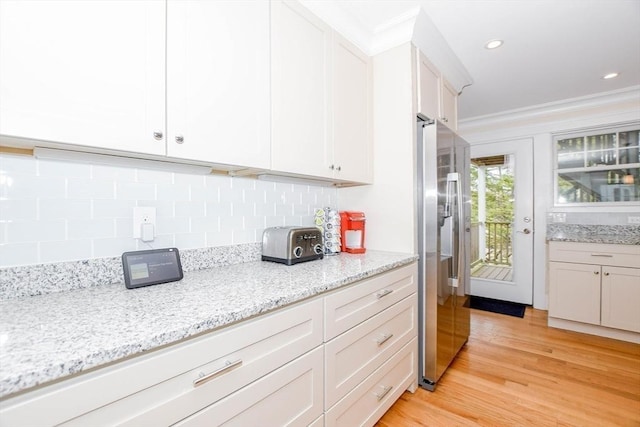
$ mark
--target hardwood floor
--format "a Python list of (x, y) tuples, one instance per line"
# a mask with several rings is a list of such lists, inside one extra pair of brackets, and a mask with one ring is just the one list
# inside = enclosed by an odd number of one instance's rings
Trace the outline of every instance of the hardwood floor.
[(640, 426), (640, 345), (547, 327), (547, 312), (527, 308), (524, 319), (471, 309), (471, 332), (469, 341), (441, 379), (434, 393), (420, 388), (414, 395), (406, 391), (401, 397), (375, 426), (380, 427), (453, 426)]

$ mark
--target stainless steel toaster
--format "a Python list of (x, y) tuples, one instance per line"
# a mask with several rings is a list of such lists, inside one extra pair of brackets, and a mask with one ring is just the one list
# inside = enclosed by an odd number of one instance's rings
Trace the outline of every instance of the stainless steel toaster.
[(299, 263), (323, 258), (324, 252), (321, 230), (314, 227), (302, 227), (287, 226), (283, 227), (272, 227), (264, 230), (262, 244), (262, 261), (271, 261), (291, 265)]

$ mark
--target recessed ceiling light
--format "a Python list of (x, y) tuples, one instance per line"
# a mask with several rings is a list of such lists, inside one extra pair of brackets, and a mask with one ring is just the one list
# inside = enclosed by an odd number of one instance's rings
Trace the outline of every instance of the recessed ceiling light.
[(613, 72), (614, 73), (609, 73), (603, 76), (603, 79), (611, 79), (616, 77), (620, 74), (619, 73)]
[(485, 48), (488, 49), (495, 49), (503, 45), (503, 40), (496, 39), (488, 41), (485, 45)]

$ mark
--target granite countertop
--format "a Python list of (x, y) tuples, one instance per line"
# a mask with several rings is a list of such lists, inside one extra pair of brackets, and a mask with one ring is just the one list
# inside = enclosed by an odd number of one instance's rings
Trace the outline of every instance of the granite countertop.
[(588, 243), (617, 244), (632, 245), (640, 245), (640, 226), (619, 226), (597, 225), (569, 224), (549, 224), (547, 228), (547, 241), (558, 241)]
[(0, 398), (38, 385), (140, 353), (267, 312), (415, 261), (416, 255), (369, 251), (363, 255), (343, 254), (292, 266), (258, 261), (187, 272), (182, 281), (129, 290), (122, 283), (0, 301)]

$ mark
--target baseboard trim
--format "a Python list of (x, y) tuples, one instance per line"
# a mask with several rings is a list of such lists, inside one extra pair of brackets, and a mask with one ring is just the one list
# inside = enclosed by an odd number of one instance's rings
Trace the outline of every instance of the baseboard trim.
[(640, 333), (626, 331), (595, 325), (587, 324), (563, 319), (548, 317), (548, 326), (551, 327), (594, 335), (640, 344)]

